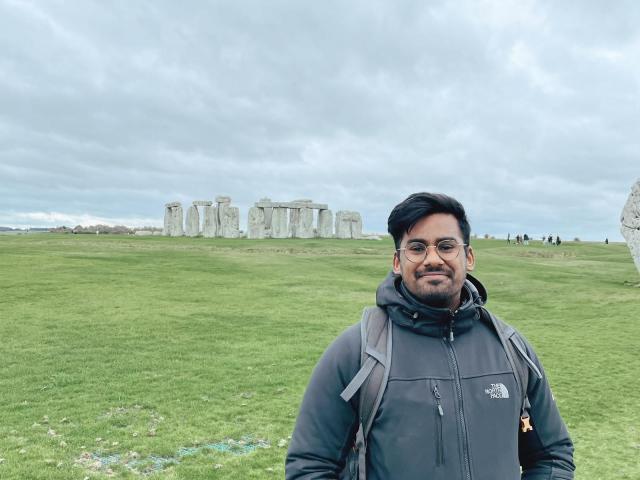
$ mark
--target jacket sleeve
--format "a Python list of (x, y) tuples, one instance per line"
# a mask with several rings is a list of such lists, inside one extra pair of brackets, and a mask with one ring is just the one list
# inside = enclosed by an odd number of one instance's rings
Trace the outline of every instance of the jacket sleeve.
[(536, 375), (530, 374), (527, 392), (529, 401), (531, 405), (530, 414), (533, 430), (525, 433), (519, 432), (519, 455), (522, 468), (522, 480), (570, 480), (574, 479), (573, 445), (566, 426), (560, 415), (557, 405), (551, 391), (546, 375), (538, 358), (528, 342), (521, 337), (529, 356), (543, 374), (543, 378), (539, 379)]
[(358, 424), (357, 417), (358, 394), (347, 404), (339, 395), (360, 368), (360, 328), (358, 323), (347, 330), (332, 343), (324, 353), (315, 368), (305, 392), (292, 437), (285, 464), (285, 479), (290, 480), (314, 480), (337, 479), (345, 463), (346, 456), (353, 443)]

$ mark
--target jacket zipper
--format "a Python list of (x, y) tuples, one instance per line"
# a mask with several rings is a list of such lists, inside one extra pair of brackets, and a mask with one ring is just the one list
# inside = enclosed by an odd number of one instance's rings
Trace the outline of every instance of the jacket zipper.
[(454, 341), (454, 335), (453, 331), (454, 329), (455, 315), (458, 313), (459, 309), (458, 309), (454, 311), (450, 311), (449, 336), (449, 341), (452, 342)]
[(435, 398), (436, 404), (436, 444), (437, 448), (436, 459), (436, 465), (444, 465), (444, 455), (443, 432), (443, 418), (444, 412), (441, 403), (441, 396), (438, 387), (437, 383), (433, 383), (432, 391)]
[[(459, 367), (451, 341), (445, 341), (453, 367), (455, 380), (455, 385), (458, 402), (459, 418), (462, 434), (462, 444), (463, 460), (465, 473), (465, 477), (467, 480), (471, 480), (471, 472), (468, 443), (467, 438), (466, 423), (464, 415), (463, 406), (462, 391), (460, 377)], [(450, 333), (452, 338), (452, 327)], [(453, 323), (453, 314), (452, 316), (452, 325)]]

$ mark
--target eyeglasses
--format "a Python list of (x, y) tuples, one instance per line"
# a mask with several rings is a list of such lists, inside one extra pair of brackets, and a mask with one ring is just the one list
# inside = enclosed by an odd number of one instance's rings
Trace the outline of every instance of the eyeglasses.
[(396, 249), (399, 251), (404, 251), (407, 259), (408, 260), (413, 263), (422, 263), (427, 255), (428, 249), (432, 247), (436, 249), (436, 252), (442, 260), (454, 260), (458, 255), (461, 247), (469, 245), (467, 244), (460, 244), (453, 240), (441, 240), (435, 245), (426, 245), (421, 242), (410, 242), (403, 248)]

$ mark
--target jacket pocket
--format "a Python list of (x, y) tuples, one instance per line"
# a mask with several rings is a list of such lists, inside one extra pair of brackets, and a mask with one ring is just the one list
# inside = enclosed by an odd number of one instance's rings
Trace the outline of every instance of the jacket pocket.
[(431, 380), (430, 385), (430, 389), (435, 401), (435, 407), (434, 411), (436, 416), (434, 433), (435, 431), (436, 459), (436, 465), (444, 465), (444, 454), (443, 431), (443, 423), (444, 411), (442, 407), (440, 390), (439, 389), (438, 384), (435, 380)]

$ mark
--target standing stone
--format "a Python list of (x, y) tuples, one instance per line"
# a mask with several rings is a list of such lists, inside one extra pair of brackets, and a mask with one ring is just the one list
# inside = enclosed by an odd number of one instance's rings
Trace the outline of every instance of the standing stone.
[[(271, 228), (271, 224), (273, 211), (273, 207), (269, 206), (271, 207), (262, 207), (264, 212), (264, 218), (265, 228), (268, 232)], [(258, 202), (271, 203), (271, 199), (266, 197), (261, 199)]]
[(312, 199), (299, 199), (291, 202), (292, 206), (290, 208), (290, 219), (288, 235), (292, 238), (313, 238), (313, 210), (310, 208), (313, 203)]
[(299, 208), (298, 220), (299, 220), (298, 226), (297, 237), (300, 238), (314, 238), (315, 234), (313, 226), (313, 210), (310, 208)]
[(347, 239), (345, 238), (358, 239), (362, 237), (362, 221), (361, 216), (358, 212), (348, 211), (338, 211), (336, 214), (335, 229), (336, 227), (336, 238), (340, 238)]
[(634, 185), (621, 214), (621, 232), (629, 248), (637, 269), (640, 273), (640, 179)]
[(165, 205), (164, 235), (171, 236), (184, 236), (183, 225), (183, 211), (180, 202), (172, 202)]
[(173, 217), (172, 220), (172, 236), (177, 237), (184, 236), (184, 229), (183, 225), (184, 221), (183, 209), (181, 205), (177, 205), (179, 206), (172, 208)]
[(351, 221), (351, 239), (360, 239), (362, 236), (362, 220), (361, 216), (359, 212), (352, 212)]
[(300, 216), (300, 209), (296, 208), (290, 208), (289, 211), (289, 218), (288, 237), (294, 238), (298, 237), (299, 230)]
[(218, 196), (214, 199), (217, 204), (217, 217), (216, 221), (217, 225), (217, 236), (221, 237), (225, 237), (223, 225), (226, 220), (226, 211), (230, 206), (231, 198), (227, 196)]
[(166, 236), (183, 236), (182, 225), (182, 208), (180, 202), (170, 202), (165, 205), (164, 226), (162, 234)]
[(187, 211), (185, 229), (185, 235), (191, 237), (195, 237), (199, 235), (199, 227), (200, 223), (199, 218), (199, 213), (197, 208), (195, 205), (191, 205)]
[(212, 238), (217, 236), (218, 229), (217, 216), (217, 208), (213, 206), (205, 206), (203, 214), (204, 217), (203, 222), (203, 236), (207, 238)]
[(335, 219), (335, 234), (336, 238), (342, 239), (346, 239), (351, 238), (351, 233), (350, 222), (351, 224), (350, 216), (350, 212), (346, 211), (337, 211)]
[(318, 211), (318, 225), (317, 230), (319, 238), (331, 238), (333, 235), (333, 215), (331, 210), (323, 209)]
[(261, 239), (265, 238), (265, 212), (263, 208), (255, 207), (256, 206), (249, 208), (248, 219), (248, 223), (247, 238), (252, 239)]
[(165, 206), (164, 221), (163, 230), (162, 234), (165, 236), (170, 236), (172, 215), (171, 208)]
[(271, 238), (287, 238), (288, 231), (287, 220), (287, 208), (279, 207), (274, 207), (272, 212), (271, 229)]
[[(227, 204), (222, 204), (219, 208), (220, 226), (218, 231), (218, 235), (224, 238), (239, 238), (239, 207), (232, 207)], [(220, 215), (220, 208), (222, 208), (222, 215)]]

